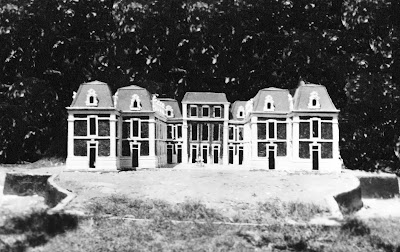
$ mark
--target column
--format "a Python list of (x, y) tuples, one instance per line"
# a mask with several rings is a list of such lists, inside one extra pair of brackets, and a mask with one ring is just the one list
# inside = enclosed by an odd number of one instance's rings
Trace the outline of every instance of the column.
[(155, 123), (154, 115), (150, 117), (149, 122), (149, 156), (151, 157), (155, 157), (155, 143), (156, 139), (155, 138), (156, 134)]
[(116, 116), (115, 114), (111, 114), (110, 119), (110, 156), (111, 158), (115, 158), (116, 156), (116, 121)]
[(182, 104), (183, 119), (182, 134), (182, 163), (186, 164), (187, 163), (188, 163), (188, 141), (188, 134), (187, 115), (187, 104)]
[(74, 154), (74, 115), (69, 113), (68, 116), (68, 120), (67, 118), (68, 124), (68, 136), (67, 145), (68, 143), (67, 150), (67, 155), (68, 159), (73, 158)]
[(293, 125), (292, 130), (293, 130), (292, 134), (293, 138), (292, 151), (293, 154), (292, 159), (294, 160), (298, 160), (299, 158), (299, 122), (299, 116), (294, 116), (293, 119)]
[(252, 159), (257, 159), (258, 157), (258, 141), (257, 143), (258, 138), (257, 131), (258, 133), (257, 124), (257, 117), (253, 116), (252, 115), (250, 124), (251, 130), (251, 145)]
[(334, 160), (338, 160), (340, 158), (339, 143), (339, 129), (338, 120), (337, 116), (335, 117), (334, 117), (332, 122), (333, 130), (333, 158)]
[(223, 132), (223, 156), (222, 161), (223, 165), (228, 165), (229, 160), (228, 159), (228, 135), (229, 129), (228, 125), (229, 115), (229, 104), (224, 104), (224, 113)]
[(293, 133), (292, 120), (289, 118), (287, 118), (286, 121), (287, 135), (286, 133), (287, 147), (287, 159), (291, 160), (293, 156)]

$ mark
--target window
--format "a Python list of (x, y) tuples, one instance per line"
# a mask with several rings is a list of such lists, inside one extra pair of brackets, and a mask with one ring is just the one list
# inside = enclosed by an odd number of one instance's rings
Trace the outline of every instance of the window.
[(131, 155), (131, 151), (129, 141), (127, 140), (123, 140), (122, 143), (122, 156), (129, 156)]
[(333, 158), (332, 154), (333, 154), (332, 146), (333, 146), (332, 142), (324, 142), (322, 143), (321, 144), (321, 158), (326, 159), (328, 159)]
[(140, 156), (149, 156), (149, 141), (140, 141), (141, 145), (140, 143)]
[(89, 117), (89, 134), (90, 136), (94, 136), (97, 135), (97, 118), (95, 117)]
[(258, 123), (257, 125), (258, 139), (262, 140), (266, 139), (266, 124), (264, 123)]
[(264, 109), (264, 111), (274, 111), (275, 109), (274, 105), (274, 101), (271, 95), (267, 95), (265, 98)]
[(266, 143), (264, 142), (258, 142), (258, 157), (266, 157)]
[(333, 139), (332, 124), (333, 123), (325, 122), (321, 122), (321, 138), (324, 139)]
[(202, 124), (202, 140), (206, 140), (204, 141), (208, 140), (209, 136), (208, 138), (208, 124)]
[(74, 135), (77, 136), (86, 136), (87, 134), (87, 120), (75, 120), (74, 123)]
[(271, 139), (275, 139), (275, 123), (273, 122), (269, 122), (268, 125), (268, 138)]
[(75, 139), (74, 142), (74, 156), (87, 156), (87, 141), (85, 140)]
[(310, 142), (299, 142), (299, 157), (303, 159), (309, 159), (310, 157)]
[(132, 137), (139, 137), (139, 121), (137, 120), (132, 120)]
[(237, 114), (237, 118), (244, 118), (244, 110), (243, 106), (240, 106), (238, 109)]
[(286, 139), (287, 132), (286, 131), (286, 123), (277, 123), (277, 138), (280, 139)]
[(98, 140), (98, 155), (101, 156), (109, 156), (110, 154), (110, 140), (106, 139), (101, 139), (103, 140)]
[(86, 106), (98, 106), (98, 102), (97, 95), (94, 89), (89, 89), (87, 94), (86, 101)]
[(197, 128), (197, 124), (193, 124), (191, 125), (192, 131), (192, 140), (197, 140), (198, 138), (197, 139), (198, 134), (197, 131), (198, 133)]
[(205, 117), (209, 117), (210, 116), (209, 113), (209, 106), (203, 106), (202, 109), (202, 116)]
[(286, 156), (287, 154), (287, 149), (286, 145), (287, 146), (286, 142), (278, 142), (276, 143), (277, 145), (277, 156)]
[(166, 113), (167, 117), (173, 117), (174, 116), (172, 107), (169, 105), (167, 105), (166, 108)]
[(137, 94), (133, 94), (131, 98), (131, 102), (130, 107), (131, 110), (140, 110), (141, 108), (141, 102), (139, 96)]
[(317, 92), (315, 91), (314, 91), (310, 93), (309, 99), (308, 108), (313, 109), (319, 109), (321, 106), (319, 100), (320, 102), (320, 98)]
[(313, 120), (312, 123), (312, 132), (313, 138), (318, 138), (319, 136), (319, 127), (318, 123), (319, 124), (317, 120)]
[(300, 139), (309, 139), (310, 137), (310, 123), (308, 122), (300, 122), (299, 129), (299, 135)]
[(213, 127), (213, 140), (215, 141), (219, 141), (219, 126), (218, 124), (214, 124)]
[(110, 136), (110, 121), (108, 120), (99, 120), (98, 123), (98, 135), (101, 136)]
[(239, 128), (238, 126), (238, 138), (236, 138), (240, 141), (242, 141), (244, 139), (243, 135), (244, 137), (244, 129), (241, 125)]
[(149, 136), (149, 123), (147, 122), (143, 122), (143, 120), (140, 124), (140, 128), (141, 138), (148, 138)]
[(214, 117), (217, 118), (221, 118), (221, 107), (217, 106), (218, 107), (214, 107)]
[(190, 108), (190, 116), (193, 117), (197, 117), (197, 106), (195, 106), (191, 105)]
[(173, 126), (172, 125), (168, 125), (167, 128), (167, 139), (173, 139)]
[(181, 138), (182, 136), (182, 125), (177, 125), (177, 138)]
[(233, 126), (229, 126), (229, 140), (234, 140), (234, 127)]

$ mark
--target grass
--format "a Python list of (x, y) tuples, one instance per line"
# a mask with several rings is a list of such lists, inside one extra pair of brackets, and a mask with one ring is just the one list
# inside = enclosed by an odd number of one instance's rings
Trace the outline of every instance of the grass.
[(161, 200), (156, 200), (132, 199), (123, 195), (113, 195), (109, 197), (94, 198), (88, 206), (89, 212), (96, 215), (129, 216), (139, 219), (145, 219), (164, 218), (174, 220), (190, 220), (238, 222), (251, 223), (275, 223), (289, 218), (298, 221), (307, 221), (316, 215), (324, 213), (327, 210), (315, 204), (296, 202), (284, 202), (278, 199), (273, 199), (270, 201), (259, 203), (256, 207), (243, 209), (239, 209), (234, 216), (230, 217), (225, 216), (216, 210), (208, 208), (203, 203), (189, 201), (173, 205)]

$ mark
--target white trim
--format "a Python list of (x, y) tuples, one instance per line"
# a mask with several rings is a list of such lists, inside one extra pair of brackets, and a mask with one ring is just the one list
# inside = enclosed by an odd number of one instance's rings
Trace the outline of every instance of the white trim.
[[(85, 102), (86, 106), (90, 106), (97, 107), (98, 105), (98, 100), (97, 95), (94, 89), (89, 89), (87, 93), (86, 100)], [(90, 98), (93, 98), (93, 102), (90, 101)]]
[(237, 111), (237, 118), (244, 118), (245, 116), (245, 111), (243, 106), (239, 106), (238, 110)]
[(320, 109), (321, 107), (320, 100), (320, 96), (319, 98), (318, 92), (314, 91), (310, 93), (308, 107), (310, 109)]
[(275, 110), (274, 101), (271, 95), (268, 95), (265, 97), (264, 106), (263, 110), (266, 111), (273, 111)]
[[(133, 94), (131, 98), (130, 109), (131, 110), (141, 110), (142, 106), (141, 107), (141, 102), (140, 98), (137, 94)], [(134, 106), (135, 101), (137, 106)]]
[[(167, 105), (165, 109), (166, 113), (166, 116), (170, 118), (174, 117), (174, 112), (171, 106), (169, 105)], [(170, 115), (169, 113), (170, 111)]]

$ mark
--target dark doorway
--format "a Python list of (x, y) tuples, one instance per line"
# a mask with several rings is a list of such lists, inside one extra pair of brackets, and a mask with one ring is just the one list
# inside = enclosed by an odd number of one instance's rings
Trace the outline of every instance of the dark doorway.
[(96, 143), (90, 143), (89, 152), (89, 168), (95, 168), (96, 164)]
[(273, 146), (269, 146), (268, 157), (269, 169), (275, 169), (275, 147)]
[(213, 154), (213, 158), (214, 164), (218, 164), (219, 158), (219, 152), (217, 147), (214, 147)]
[(229, 147), (229, 164), (233, 164), (234, 155), (234, 151), (233, 147)]
[(242, 165), (243, 163), (243, 156), (244, 154), (243, 147), (240, 147), (239, 150), (239, 165)]
[(192, 146), (192, 163), (196, 163), (197, 155), (197, 146)]
[(132, 166), (133, 168), (137, 168), (139, 163), (139, 148), (137, 144), (133, 144), (132, 147)]
[(177, 153), (177, 163), (182, 163), (182, 149), (179, 147), (178, 146)]
[(172, 146), (168, 146), (167, 149), (167, 162), (168, 164), (172, 164), (173, 153)]
[(315, 170), (319, 170), (319, 153), (318, 146), (312, 146), (312, 169)]
[(206, 163), (207, 163), (208, 159), (208, 146), (203, 146), (202, 154), (203, 162)]

